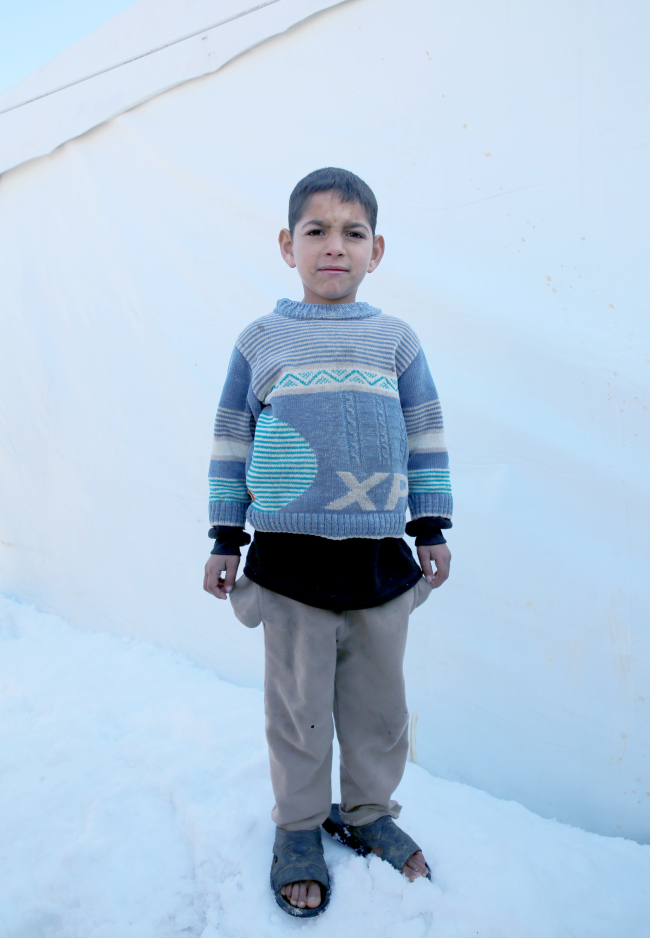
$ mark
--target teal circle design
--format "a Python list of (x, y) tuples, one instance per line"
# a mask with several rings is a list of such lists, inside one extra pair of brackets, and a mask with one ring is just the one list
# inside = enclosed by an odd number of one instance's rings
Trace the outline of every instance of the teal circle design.
[(263, 512), (277, 512), (304, 493), (312, 484), (318, 472), (316, 456), (308, 442), (291, 426), (267, 414), (262, 414), (258, 420), (255, 433), (253, 454), (247, 474), (247, 486), (253, 496), (253, 509)]

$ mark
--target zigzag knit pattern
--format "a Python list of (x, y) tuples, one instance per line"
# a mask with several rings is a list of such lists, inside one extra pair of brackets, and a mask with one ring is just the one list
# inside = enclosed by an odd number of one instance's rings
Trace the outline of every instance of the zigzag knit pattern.
[(316, 371), (287, 371), (278, 383), (273, 386), (271, 393), (281, 389), (290, 388), (307, 388), (313, 385), (321, 386), (330, 385), (341, 385), (348, 383), (384, 390), (397, 392), (398, 388), (397, 380), (389, 378), (376, 372), (362, 371), (358, 369), (334, 369), (328, 370), (320, 369)]
[(210, 523), (243, 526), (246, 519), (258, 530), (311, 534), (333, 538), (402, 536), (407, 505), (413, 518), (428, 516), (451, 518), (452, 498), (440, 402), (417, 336), (406, 323), (364, 303), (321, 306), (280, 300), (273, 313), (254, 322), (242, 332), (233, 351), (215, 423), (213, 452), (210, 467)]

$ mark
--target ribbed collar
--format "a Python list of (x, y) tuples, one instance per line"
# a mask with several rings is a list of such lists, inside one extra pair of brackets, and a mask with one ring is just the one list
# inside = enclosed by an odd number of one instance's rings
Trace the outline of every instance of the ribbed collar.
[(287, 317), (304, 320), (313, 319), (346, 320), (366, 318), (380, 314), (381, 310), (363, 302), (358, 302), (347, 304), (310, 304), (291, 300), (285, 298), (278, 300), (274, 312)]

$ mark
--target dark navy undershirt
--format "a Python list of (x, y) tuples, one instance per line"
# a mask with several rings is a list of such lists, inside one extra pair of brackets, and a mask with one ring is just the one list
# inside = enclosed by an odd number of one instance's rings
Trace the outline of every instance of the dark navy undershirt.
[[(385, 538), (381, 539), (353, 538), (338, 540), (309, 535), (262, 532), (257, 531), (248, 552), (243, 573), (251, 580), (272, 591), (312, 606), (336, 611), (374, 607), (386, 603), (412, 588), (422, 576), (422, 572), (406, 542), (400, 538)], [(451, 522), (441, 518), (422, 518), (407, 524), (407, 534), (416, 537), (416, 546), (445, 543), (441, 528), (451, 527)], [(216, 539), (212, 554), (235, 555), (240, 553), (239, 546), (249, 542), (249, 536), (240, 528), (218, 526), (211, 529), (210, 536)]]

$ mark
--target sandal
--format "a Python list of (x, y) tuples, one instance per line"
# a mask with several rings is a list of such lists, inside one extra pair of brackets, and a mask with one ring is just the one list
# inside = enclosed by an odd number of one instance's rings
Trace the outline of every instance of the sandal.
[[(277, 903), (284, 912), (297, 917), (314, 917), (324, 912), (329, 903), (331, 891), (328, 872), (324, 857), (320, 829), (297, 831), (288, 831), (277, 827), (274, 847), (274, 855), (271, 871), (271, 887)], [(307, 880), (316, 881), (321, 887), (321, 904), (314, 908), (300, 908), (291, 904), (281, 893), (281, 889), (287, 884)]]
[[(385, 860), (400, 872), (410, 857), (421, 849), (412, 838), (396, 825), (392, 817), (386, 815), (369, 824), (354, 826), (345, 824), (341, 817), (339, 804), (332, 804), (330, 815), (322, 826), (335, 840), (351, 848), (359, 855), (368, 856), (376, 846), (381, 850), (380, 859)], [(431, 882), (431, 872), (427, 864), (427, 879)]]

